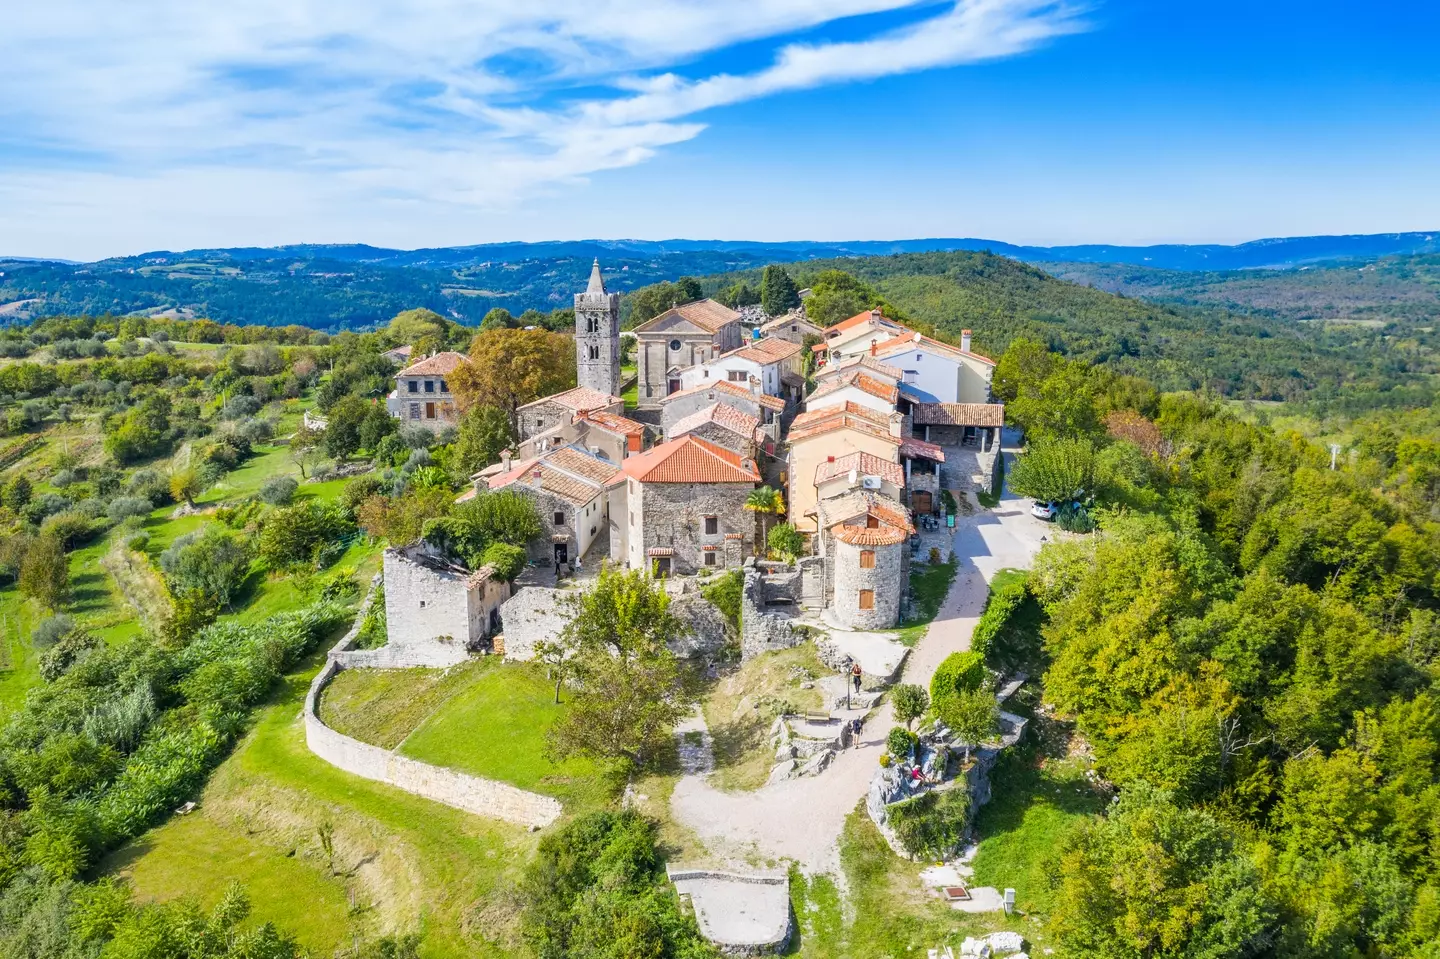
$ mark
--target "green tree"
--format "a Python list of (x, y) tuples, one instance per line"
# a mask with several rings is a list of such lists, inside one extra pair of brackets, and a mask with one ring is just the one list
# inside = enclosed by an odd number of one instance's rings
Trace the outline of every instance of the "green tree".
[(512, 432), (518, 436), (516, 409), (523, 404), (574, 386), (576, 382), (575, 352), (571, 337), (545, 330), (496, 329), (480, 332), (471, 343), (470, 362), (455, 370), (449, 378), (449, 384), (465, 410), (474, 405), (489, 405), (503, 410), (509, 420)]
[(500, 452), (513, 446), (515, 439), (508, 416), (498, 407), (482, 404), (470, 407), (460, 418), (457, 438), (452, 455), (451, 466), (460, 475), (456, 479), (467, 480), (476, 472), (498, 461)]
[(247, 575), (254, 556), (254, 548), (247, 539), (228, 530), (218, 523), (209, 523), (203, 530), (178, 537), (160, 556), (160, 566), (173, 592), (178, 595), (197, 590), (214, 606), (228, 606)]
[(508, 310), (497, 306), (486, 313), (479, 327), (481, 331), (487, 331), (501, 329), (513, 329), (521, 326)]
[(337, 460), (345, 460), (362, 448), (361, 429), (370, 414), (370, 405), (358, 396), (346, 396), (333, 405), (329, 411), (322, 441), (326, 454)]
[(189, 506), (193, 508), (195, 498), (203, 492), (204, 485), (198, 472), (192, 468), (185, 468), (171, 474), (169, 478), (169, 489), (172, 497), (176, 500), (182, 500)]
[(17, 513), (29, 503), (32, 495), (32, 485), (29, 479), (22, 473), (16, 473), (5, 485), (0, 494), (0, 504)]
[(789, 274), (782, 266), (772, 264), (764, 268), (761, 279), (760, 300), (765, 313), (770, 316), (777, 316), (799, 306), (800, 300), (796, 286)]
[(913, 684), (900, 684), (893, 688), (891, 696), (893, 713), (896, 720), (904, 722), (907, 730), (912, 726), (913, 722), (925, 713), (930, 704), (930, 698), (924, 687)]
[(528, 558), (525, 549), (502, 542), (493, 542), (486, 547), (481, 557), (481, 565), (494, 567), (496, 577), (506, 582), (513, 581), (525, 568)]
[(761, 555), (762, 545), (768, 543), (767, 524), (766, 517), (784, 514), (785, 506), (782, 492), (767, 485), (756, 488), (747, 497), (743, 507), (756, 517), (758, 530), (755, 540), (756, 556)]
[(430, 310), (421, 308), (403, 311), (395, 316), (388, 325), (387, 330), (393, 341), (414, 346), (426, 340), (443, 341), (447, 325), (445, 318)]
[(377, 449), (383, 438), (398, 431), (398, 420), (390, 415), (386, 409), (378, 404), (367, 404), (366, 414), (359, 427), (359, 436), (360, 448), (373, 452)]
[(53, 611), (58, 609), (68, 593), (68, 561), (62, 544), (56, 536), (41, 536), (33, 540), (20, 566), (18, 585), (20, 592)]
[(998, 730), (998, 706), (993, 689), (987, 683), (976, 689), (968, 689), (950, 693), (935, 700), (935, 709), (941, 720), (964, 745), (964, 761), (968, 764), (971, 747), (992, 739)]
[(1068, 502), (1082, 491), (1093, 491), (1096, 463), (1094, 449), (1089, 440), (1079, 439), (1041, 440), (1032, 443), (1024, 454), (1017, 458), (1009, 477), (1009, 486), (1014, 491), (1042, 502)]
[(317, 465), (323, 457), (324, 431), (310, 428), (302, 422), (290, 438), (289, 455), (299, 468), (303, 479), (308, 475), (307, 469)]
[(767, 536), (767, 545), (770, 551), (783, 557), (793, 558), (802, 555), (804, 548), (804, 538), (791, 523), (780, 523), (770, 529)]
[(294, 505), (275, 509), (266, 518), (260, 530), (258, 553), (273, 570), (284, 570), (314, 564), (321, 552), (355, 528), (340, 504), (305, 501)]
[(930, 698), (938, 706), (941, 700), (957, 693), (970, 691), (980, 688), (988, 678), (983, 654), (975, 651), (957, 651), (948, 655), (935, 670), (930, 682)]

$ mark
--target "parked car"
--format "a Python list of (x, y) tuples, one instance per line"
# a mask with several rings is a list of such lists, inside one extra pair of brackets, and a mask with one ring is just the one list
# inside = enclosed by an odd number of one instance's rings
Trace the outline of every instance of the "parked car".
[(1054, 519), (1059, 505), (1055, 501), (1047, 502), (1036, 501), (1031, 508), (1032, 516), (1043, 520), (1050, 521)]

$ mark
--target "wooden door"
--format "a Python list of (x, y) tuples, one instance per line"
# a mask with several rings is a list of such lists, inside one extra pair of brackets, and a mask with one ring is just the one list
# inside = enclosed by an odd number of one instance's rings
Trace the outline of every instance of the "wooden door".
[(932, 493), (929, 491), (914, 491), (912, 494), (912, 508), (914, 512), (921, 513), (929, 513), (933, 512), (933, 506)]
[(425, 402), (425, 415), (426, 419), (435, 419), (435, 402)]

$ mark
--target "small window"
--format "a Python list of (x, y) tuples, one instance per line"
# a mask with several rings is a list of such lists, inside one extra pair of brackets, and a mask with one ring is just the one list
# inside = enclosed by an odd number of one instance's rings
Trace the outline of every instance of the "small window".
[(879, 522), (877, 517), (867, 515), (866, 520), (866, 528), (875, 529), (879, 527)]
[(426, 380), (424, 383), (424, 392), (429, 393), (435, 393), (435, 382), (432, 380)]
[(588, 348), (588, 355), (590, 360), (599, 360), (600, 352), (598, 345), (590, 345)]
[(425, 608), (426, 604), (426, 600), (420, 600), (419, 603), (420, 608)]
[(744, 371), (728, 371), (728, 380), (731, 382), (744, 382), (748, 381), (748, 374)]
[(859, 590), (859, 609), (864, 610), (874, 610), (874, 590)]
[(875, 569), (875, 552), (872, 550), (862, 550), (860, 553), (860, 568), (865, 569)]
[(716, 553), (712, 551), (704, 554), (704, 565), (712, 567), (716, 565)]
[(589, 317), (586, 321), (586, 331), (593, 334), (599, 332), (599, 319), (595, 317)]
[(419, 382), (414, 380), (407, 381), (408, 392), (413, 393), (417, 393), (419, 390)]
[(912, 384), (916, 382), (918, 378), (918, 371), (914, 370), (905, 370), (903, 373), (903, 382)]
[(565, 524), (565, 515), (563, 511), (555, 511), (553, 519), (555, 525), (559, 526)]
[(543, 417), (538, 417), (538, 415), (535, 419), (535, 426), (537, 430), (543, 426), (545, 421)]
[(705, 535), (714, 535), (718, 534), (718, 517), (713, 516), (705, 517)]
[(420, 419), (420, 404), (413, 402), (409, 404), (409, 412), (411, 420), (416, 420)]
[(449, 392), (447, 382), (443, 379), (442, 379), (439, 386), (440, 392), (444, 393)]
[(681, 341), (678, 339), (672, 339), (669, 344), (669, 350), (678, 352), (681, 348)]

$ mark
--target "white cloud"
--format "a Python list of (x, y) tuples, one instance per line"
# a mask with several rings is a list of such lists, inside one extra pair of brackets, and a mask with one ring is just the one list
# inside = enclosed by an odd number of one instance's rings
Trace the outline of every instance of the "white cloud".
[[(344, 204), (505, 209), (599, 171), (642, 163), (664, 147), (701, 134), (700, 112), (784, 92), (1015, 55), (1081, 27), (1073, 8), (1053, 0), (962, 0), (937, 6), (924, 0), (750, 0), (742, 6), (713, 0), (253, 0), (220, 6), (165, 0), (50, 0), (10, 10), (0, 42), (0, 225), (10, 242), (81, 224), (88, 218), (211, 218), (228, 226), (253, 220), (245, 211), (260, 209), (292, 229), (325, 217), (354, 221)], [(782, 38), (845, 18), (906, 8), (909, 25), (842, 42), (789, 42)], [(679, 74), (694, 59), (743, 42), (776, 41), (770, 65), (753, 71), (688, 77)], [(264, 199), (243, 194), (264, 184), (271, 193)]]

